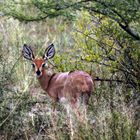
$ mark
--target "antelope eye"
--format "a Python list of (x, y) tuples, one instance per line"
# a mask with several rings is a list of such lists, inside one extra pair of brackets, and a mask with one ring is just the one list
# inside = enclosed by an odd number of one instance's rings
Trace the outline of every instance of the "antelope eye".
[(44, 68), (45, 67), (45, 63), (41, 65), (43, 66), (42, 67)]
[(33, 68), (35, 68), (35, 64), (31, 64)]

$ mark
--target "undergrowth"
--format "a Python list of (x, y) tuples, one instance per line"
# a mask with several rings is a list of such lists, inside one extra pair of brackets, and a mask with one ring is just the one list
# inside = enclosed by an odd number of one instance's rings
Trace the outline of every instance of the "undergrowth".
[[(80, 116), (69, 108), (68, 109), (64, 103), (58, 103), (56, 112), (52, 112), (52, 105), (50, 97), (44, 94), (37, 82), (35, 77), (32, 72), (30, 62), (25, 62), (21, 55), (21, 44), (25, 43), (25, 41), (30, 43), (33, 42), (37, 45), (36, 49), (40, 54), (40, 50), (46, 49), (41, 47), (43, 41), (47, 43), (48, 35), (53, 41), (53, 37), (57, 33), (47, 32), (47, 37), (43, 34), (50, 29), (46, 29), (46, 23), (40, 24), (39, 26), (30, 24), (26, 25), (25, 27), (17, 22), (12, 20), (6, 22), (2, 20), (1, 22), (4, 33), (0, 34), (0, 105), (0, 140), (71, 140), (139, 140), (140, 136), (139, 105), (139, 101), (136, 95), (139, 95), (136, 90), (123, 84), (119, 84), (115, 82), (99, 82), (95, 81), (95, 89), (91, 96), (86, 115), (84, 115), (83, 107), (79, 108), (81, 113)], [(96, 72), (103, 77), (111, 75), (107, 68), (105, 69), (100, 66), (81, 61), (79, 54), (80, 50), (69, 51), (74, 48), (68, 48), (66, 53), (62, 55), (63, 50), (56, 55), (53, 62), (57, 65), (57, 69), (53, 70), (56, 72), (61, 71), (68, 71), (78, 69), (90, 72)], [(63, 37), (58, 31), (57, 38), (59, 35), (56, 45), (61, 46), (65, 45), (64, 48), (67, 48), (65, 43), (67, 40), (62, 43)], [(70, 29), (65, 32), (66, 37), (69, 38), (67, 35)], [(50, 27), (53, 25), (50, 21)], [(37, 39), (39, 35), (41, 39)], [(72, 46), (71, 42), (68, 46)], [(118, 77), (122, 77), (118, 73)], [(77, 58), (72, 57), (77, 55)], [(57, 23), (55, 28), (57, 30)], [(37, 34), (34, 34), (35, 30)]]

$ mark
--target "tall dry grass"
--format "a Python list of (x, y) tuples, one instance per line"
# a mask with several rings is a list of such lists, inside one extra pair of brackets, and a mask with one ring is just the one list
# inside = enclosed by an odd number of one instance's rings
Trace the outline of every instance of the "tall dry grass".
[[(133, 102), (126, 102), (126, 94), (133, 94), (134, 91), (130, 89), (126, 89), (124, 85), (113, 83), (105, 83), (107, 82), (96, 83), (96, 87), (91, 97), (87, 112), (88, 113), (84, 114), (83, 107), (79, 108), (81, 116), (71, 110), (66, 102), (57, 105), (57, 111), (53, 112), (51, 108), (51, 101), (49, 97), (45, 95), (39, 86), (33, 73), (29, 62), (26, 62), (21, 56), (22, 43), (28, 42), (32, 45), (37, 54), (41, 55), (42, 50), (46, 47), (45, 45), (53, 40), (58, 53), (54, 60), (55, 64), (59, 67), (53, 71), (63, 71), (77, 69), (81, 69), (87, 71), (91, 68), (90, 64), (81, 63), (78, 58), (74, 62), (73, 56), (76, 52), (70, 48), (66, 48), (67, 45), (72, 47), (72, 43), (70, 39), (69, 30), (66, 25), (62, 27), (62, 21), (52, 20), (48, 21), (48, 23), (31, 23), (25, 25), (11, 19), (1, 19), (0, 22), (1, 29), (0, 30), (0, 139), (5, 140), (12, 140), (19, 139), (34, 140), (32, 139), (41, 140), (80, 140), (138, 140), (140, 136), (139, 124), (137, 123), (135, 113), (136, 109)], [(62, 49), (69, 52), (69, 56), (66, 54), (61, 55)], [(52, 22), (56, 22), (55, 26), (52, 27)], [(61, 31), (65, 32), (62, 35)], [(101, 74), (102, 70), (100, 70)]]

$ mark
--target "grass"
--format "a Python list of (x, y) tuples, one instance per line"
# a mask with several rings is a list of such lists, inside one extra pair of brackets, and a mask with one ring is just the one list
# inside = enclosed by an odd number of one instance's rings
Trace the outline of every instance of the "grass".
[(86, 116), (87, 120), (83, 114), (81, 114), (80, 119), (75, 113), (71, 111), (68, 115), (66, 109), (61, 103), (57, 107), (57, 111), (54, 113), (51, 109), (51, 101), (48, 96), (43, 95), (40, 89), (34, 85), (37, 89), (32, 92), (31, 87), (27, 88), (23, 90), (24, 92), (16, 90), (16, 93), (11, 91), (5, 90), (1, 97), (0, 106), (0, 139), (8, 140), (19, 139), (28, 139), (49, 140), (47, 139), (54, 140), (65, 140), (67, 139), (80, 140), (130, 140), (134, 139), (138, 140), (137, 131), (134, 124), (135, 119), (134, 116), (134, 111), (131, 107), (126, 104), (124, 100), (124, 96), (121, 90), (122, 87), (120, 86), (118, 91), (116, 90), (117, 88), (110, 89), (110, 88), (103, 85), (98, 86), (95, 91), (92, 95)]
[[(4, 38), (4, 40), (0, 45), (0, 140), (61, 140), (139, 140), (140, 134), (139, 107), (136, 102), (138, 100), (132, 98), (136, 90), (126, 88), (125, 85), (114, 83), (109, 83), (105, 82), (97, 83), (96, 81), (96, 87), (90, 99), (90, 100), (86, 116), (82, 113), (81, 114), (80, 119), (77, 114), (71, 110), (66, 110), (68, 109), (65, 105), (61, 104), (57, 104), (57, 111), (54, 113), (51, 108), (52, 108), (51, 101), (49, 97), (44, 94), (37, 82), (31, 71), (31, 67), (29, 62), (25, 62), (21, 57), (21, 51), (19, 46), (25, 41), (29, 42), (32, 38), (28, 32), (32, 31), (33, 28), (26, 26), (26, 29), (16, 21), (12, 22), (12, 24), (11, 20), (7, 22), (2, 21), (3, 29), (7, 34)], [(70, 61), (71, 56), (63, 55), (59, 54), (54, 61), (58, 66), (58, 70), (63, 71), (67, 71), (75, 69), (81, 69), (87, 71), (90, 69), (90, 64), (82, 63), (79, 59), (79, 55), (77, 58), (76, 65), (72, 64), (76, 62)], [(44, 34), (42, 35), (46, 30), (45, 25), (41, 29), (42, 25), (40, 22), (40, 25), (36, 27), (36, 32), (38, 31), (41, 39), (38, 40), (38, 36), (34, 34), (35, 38), (35, 43), (37, 43), (40, 48), (44, 38)], [(100, 67), (96, 68), (93, 64), (92, 71), (96, 71), (102, 75), (109, 75), (108, 71)], [(53, 41), (53, 35), (49, 31), (47, 33)], [(6, 29), (5, 25), (9, 25), (8, 32), (4, 29)], [(71, 51), (70, 53), (75, 56), (77, 52)], [(63, 37), (60, 37), (60, 44)], [(58, 32), (56, 36), (61, 36)], [(82, 108), (79, 112), (83, 112)], [(71, 111), (68, 115), (67, 111)]]
[[(9, 68), (2, 65), (1, 66), (4, 70), (1, 71), (1, 75), (0, 96), (0, 139), (9, 140), (21, 139), (22, 140), (34, 139), (41, 140), (105, 140), (139, 140), (139, 125), (137, 125), (138, 122), (135, 117), (136, 112), (132, 102), (126, 103), (126, 96), (133, 91), (124, 92), (124, 86), (116, 83), (111, 84), (106, 82), (96, 83), (96, 87), (90, 99), (90, 100), (86, 116), (82, 113), (84, 108), (80, 108), (81, 115), (79, 116), (69, 108), (67, 107), (66, 103), (62, 103), (57, 105), (57, 111), (55, 112), (52, 111), (51, 99), (47, 96), (43, 92), (35, 79), (32, 74), (30, 69), (28, 74), (23, 73), (28, 70), (30, 66), (25, 64), (25, 68), (24, 65), (22, 71), (18, 72), (19, 68), (17, 64), (13, 70), (15, 73), (11, 74)], [(23, 61), (19, 61), (20, 66)], [(17, 78), (19, 77), (23, 77), (23, 79)], [(22, 75), (19, 74), (22, 73)]]

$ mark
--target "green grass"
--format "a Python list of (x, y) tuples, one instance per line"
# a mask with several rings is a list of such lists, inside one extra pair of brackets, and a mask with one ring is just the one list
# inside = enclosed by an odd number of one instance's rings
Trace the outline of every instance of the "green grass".
[[(70, 109), (70, 114), (67, 114), (67, 108), (62, 104), (57, 104), (57, 110), (54, 114), (52, 110), (51, 100), (48, 96), (44, 95), (44, 91), (40, 87), (32, 71), (30, 62), (24, 60), (21, 56), (21, 44), (28, 42), (32, 44), (37, 44), (37, 47), (32, 47), (39, 53), (47, 47), (41, 45), (47, 43), (48, 35), (52, 41), (55, 34), (58, 38), (56, 48), (58, 53), (54, 59), (54, 63), (58, 66), (54, 71), (56, 72), (61, 71), (66, 71), (78, 69), (95, 72), (95, 71), (102, 77), (111, 75), (107, 68), (101, 67), (97, 65), (81, 61), (79, 55), (76, 58), (72, 57), (77, 55), (74, 48), (70, 48), (66, 47), (69, 42), (62, 41), (64, 37), (59, 32), (51, 34), (51, 32), (47, 32), (47, 37), (43, 34), (47, 31), (46, 23), (40, 23), (39, 25), (35, 25), (36, 33), (34, 36), (30, 35), (34, 30), (30, 26), (35, 24), (25, 25), (19, 25), (19, 22), (11, 20), (3, 21), (2, 19), (3, 29), (7, 34), (4, 37), (0, 34), (1, 43), (0, 41), (0, 140), (29, 140), (33, 139), (38, 140), (139, 140), (140, 136), (139, 106), (137, 103), (137, 98), (133, 100), (136, 91), (132, 88), (128, 88), (126, 85), (107, 82), (96, 82), (96, 87), (90, 99), (86, 116), (82, 112), (80, 117)], [(69, 55), (65, 54), (61, 55), (63, 51), (68, 51)], [(61, 50), (63, 43), (65, 48), (69, 50)], [(41, 39), (37, 39), (39, 35)], [(54, 29), (57, 29), (58, 24)], [(58, 50), (57, 44), (59, 46)]]
[[(7, 140), (12, 139), (10, 140), (17, 139), (32, 139), (30, 138), (41, 140), (41, 139), (60, 140), (72, 139), (77, 140), (127, 140), (138, 139), (138, 138), (134, 122), (134, 110), (124, 102), (124, 96), (119, 89), (120, 94), (116, 89), (113, 90), (108, 87), (103, 86), (98, 87), (91, 97), (90, 102), (86, 116), (87, 120), (82, 113), (80, 117), (71, 110), (69, 116), (66, 112), (66, 108), (62, 104), (58, 104), (57, 109), (55, 113), (51, 110), (51, 100), (43, 95), (41, 90), (35, 90), (32, 95), (30, 89), (27, 88), (27, 92), (16, 91), (16, 93), (9, 91), (4, 91), (3, 96), (1, 96), (0, 107), (0, 138)], [(108, 99), (107, 97), (106, 93), (108, 95)], [(121, 85), (119, 88), (121, 89)]]

